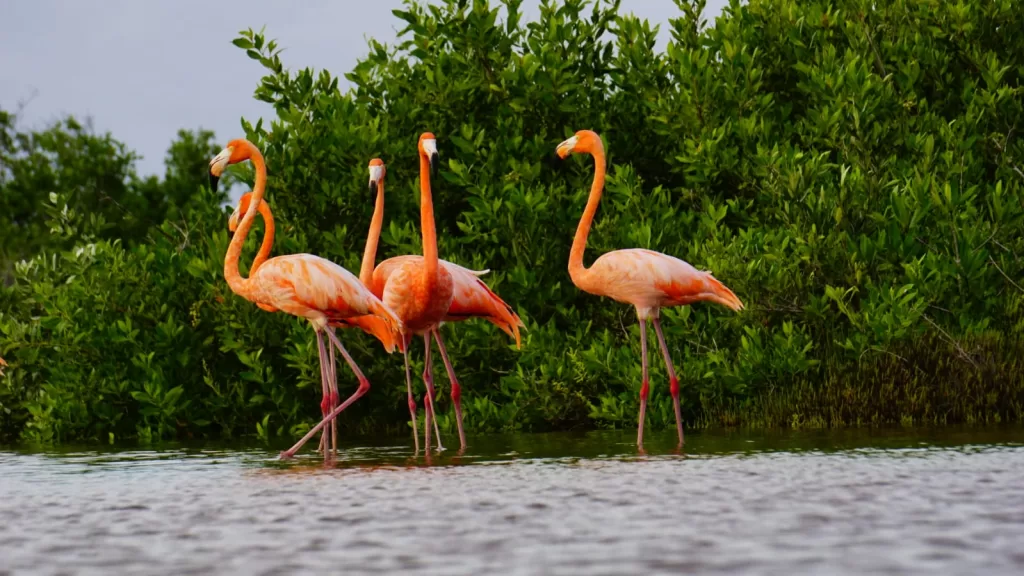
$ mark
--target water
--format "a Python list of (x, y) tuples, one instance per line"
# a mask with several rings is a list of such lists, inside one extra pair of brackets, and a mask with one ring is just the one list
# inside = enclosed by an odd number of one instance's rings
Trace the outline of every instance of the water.
[(524, 435), (471, 438), (471, 449), (461, 457), (451, 450), (427, 460), (413, 457), (405, 438), (382, 442), (352, 441), (330, 466), (308, 451), (289, 464), (275, 461), (276, 451), (264, 447), (174, 446), (132, 451), (0, 451), (0, 574), (290, 574), (313, 573), (548, 574), (705, 573), (824, 574), (863, 573), (1024, 574), (1024, 430), (1000, 430), (790, 433), (762, 434), (691, 433), (684, 454), (673, 454), (670, 434), (651, 437), (648, 455), (637, 455), (630, 433)]

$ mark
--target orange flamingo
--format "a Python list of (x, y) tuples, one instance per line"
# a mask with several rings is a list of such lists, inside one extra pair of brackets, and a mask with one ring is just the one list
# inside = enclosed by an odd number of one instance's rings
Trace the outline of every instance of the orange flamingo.
[(423, 259), (408, 260), (397, 266), (388, 277), (382, 291), (382, 300), (400, 319), (402, 349), (405, 363), (408, 401), (412, 421), (415, 447), (419, 449), (416, 419), (416, 406), (412, 395), (411, 376), (408, 359), (408, 348), (412, 335), (423, 335), (425, 348), (425, 368), (423, 376), (427, 391), (425, 406), (425, 445), (428, 453), (430, 449), (430, 431), (434, 410), (433, 402), (434, 394), (432, 372), (430, 334), (446, 316), (454, 297), (454, 284), (451, 272), (439, 262), (430, 181), (431, 173), (436, 170), (438, 155), (435, 136), (430, 133), (422, 133), (418, 141), (418, 150), (420, 169), (420, 201)]
[[(383, 344), (388, 353), (392, 352), (397, 342), (396, 334), (392, 332), (386, 322), (378, 316), (366, 315), (347, 319), (331, 321), (328, 330), (333, 330), (334, 327), (357, 327), (378, 338)], [(267, 259), (271, 251), (275, 234), (275, 227), (273, 215), (267, 202), (263, 199), (258, 206), (258, 214), (263, 217), (265, 224), (265, 233), (259, 250), (249, 270), (251, 276)], [(241, 196), (238, 205), (230, 217), (228, 223), (229, 231), (234, 232), (242, 215), (247, 212), (253, 192), (247, 192)], [(327, 366), (330, 389), (337, 392), (336, 361), (333, 345), (328, 352), (329, 357)], [(337, 427), (332, 420), (331, 432), (332, 444), (337, 446)], [(331, 397), (331, 410), (338, 406), (338, 397), (335, 392)], [(256, 303), (260, 308), (273, 313), (276, 309), (265, 304)], [(318, 451), (324, 451), (326, 442), (326, 435), (322, 435)]]
[[(493, 292), (477, 277), (489, 271), (473, 271), (440, 258), (441, 267), (447, 270), (454, 284), (452, 301), (443, 319), (446, 322), (457, 322), (476, 317), (486, 319), (514, 338), (518, 349), (521, 344), (519, 328), (525, 326), (512, 308)], [(371, 193), (376, 192), (375, 206), (360, 270), (360, 279), (377, 297), (382, 297), (386, 286), (393, 273), (406, 264), (421, 265), (424, 257), (417, 255), (402, 255), (385, 260), (374, 268), (376, 252), (383, 223), (385, 166), (381, 159), (375, 158), (369, 164)], [(451, 396), (454, 404), (461, 449), (466, 447), (461, 408), (461, 389), (441, 336), (438, 325), (430, 331), (437, 344), (452, 386)]]
[(562, 160), (573, 153), (589, 153), (594, 157), (595, 173), (588, 201), (575, 235), (570, 254), (568, 269), (573, 283), (583, 291), (633, 305), (636, 309), (640, 326), (642, 365), (642, 379), (637, 444), (642, 450), (644, 421), (649, 390), (647, 355), (647, 319), (653, 323), (664, 359), (670, 382), (680, 447), (684, 441), (679, 398), (679, 385), (660, 324), (659, 316), (660, 308), (688, 305), (701, 301), (714, 302), (738, 312), (745, 307), (736, 295), (708, 272), (698, 270), (682, 260), (654, 251), (642, 249), (617, 250), (601, 255), (588, 270), (583, 264), (583, 256), (589, 231), (602, 194), (605, 175), (605, 156), (602, 140), (594, 131), (582, 130), (557, 146), (556, 152)]
[[(266, 181), (266, 166), (261, 152), (247, 139), (235, 139), (210, 162), (211, 188), (216, 188), (217, 181), (228, 165), (248, 160), (252, 162), (256, 172), (256, 179), (248, 208), (238, 224), (225, 256), (224, 275), (232, 291), (268, 311), (280, 310), (306, 319), (312, 325), (317, 337), (323, 394), (321, 408), (324, 419), (294, 446), (280, 455), (288, 459), (316, 432), (369, 390), (369, 382), (347, 351), (331, 330), (325, 330), (331, 322), (369, 314), (377, 316), (389, 323), (393, 331), (399, 331), (401, 324), (395, 313), (375, 296), (350, 272), (328, 260), (308, 254), (281, 256), (264, 261), (246, 279), (240, 276), (238, 266), (241, 250), (263, 198)], [(323, 337), (325, 333), (347, 362), (359, 381), (359, 387), (355, 393), (328, 414), (328, 409), (334, 404), (337, 394), (330, 381), (326, 358), (327, 354)]]

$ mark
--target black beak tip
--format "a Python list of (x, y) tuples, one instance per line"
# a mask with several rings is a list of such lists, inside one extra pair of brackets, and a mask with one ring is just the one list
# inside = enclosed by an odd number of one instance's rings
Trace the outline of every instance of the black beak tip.
[(438, 154), (436, 152), (431, 154), (430, 159), (430, 167), (432, 175), (436, 175), (439, 158)]
[(216, 192), (218, 187), (219, 177), (211, 173), (209, 174), (210, 190)]
[(377, 191), (377, 186), (376, 182), (372, 181), (370, 181), (368, 186), (368, 190), (371, 197), (371, 198), (375, 198), (375, 195)]
[(561, 168), (564, 164), (563, 160), (560, 155), (556, 152), (551, 154), (548, 158), (548, 162), (549, 167), (556, 169)]

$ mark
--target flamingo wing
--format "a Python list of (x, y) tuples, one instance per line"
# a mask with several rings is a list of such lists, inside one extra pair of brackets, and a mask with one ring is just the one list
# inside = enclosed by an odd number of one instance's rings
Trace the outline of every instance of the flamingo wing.
[(517, 348), (522, 344), (518, 328), (525, 326), (514, 310), (497, 295), (478, 277), (482, 272), (473, 271), (457, 265), (442, 261), (452, 276), (454, 287), (453, 299), (445, 319), (447, 321), (460, 321), (475, 317), (482, 318), (494, 324), (515, 339)]
[(359, 280), (354, 274), (332, 262), (310, 254), (297, 254), (273, 258), (265, 262), (258, 270), (254, 277), (259, 286), (255, 301), (295, 315), (315, 320), (335, 321), (368, 314), (383, 316), (397, 326), (397, 318)]
[[(390, 258), (381, 262), (374, 270), (372, 283), (370, 287), (371, 291), (378, 297), (382, 297), (384, 287), (393, 272), (405, 264), (411, 262), (419, 262), (424, 258), (420, 255), (403, 255)], [(490, 270), (475, 271), (441, 259), (439, 263), (454, 274), (456, 270), (475, 276), (481, 276), (487, 274)]]
[(618, 301), (632, 304), (642, 310), (670, 306), (688, 305), (700, 301), (711, 301), (736, 310), (743, 309), (743, 304), (735, 295), (709, 272), (698, 270), (688, 263), (677, 258), (646, 249), (625, 249), (607, 253), (598, 258), (589, 270), (586, 291), (610, 297)]
[(370, 290), (380, 299), (383, 295), (384, 288), (393, 273), (407, 263), (422, 260), (422, 256), (414, 255), (404, 255), (390, 258), (385, 260), (378, 264), (374, 270)]
[[(476, 317), (485, 319), (493, 323), (516, 340), (517, 348), (522, 344), (519, 329), (524, 325), (514, 310), (492, 291), (478, 277), (489, 273), (489, 269), (481, 270), (472, 270), (445, 260), (440, 260), (441, 265), (451, 274), (454, 287), (453, 299), (444, 321), (454, 322)], [(374, 272), (372, 291), (381, 296), (385, 284), (392, 274), (406, 263), (415, 263), (423, 260), (421, 255), (405, 255), (391, 258), (379, 263)]]

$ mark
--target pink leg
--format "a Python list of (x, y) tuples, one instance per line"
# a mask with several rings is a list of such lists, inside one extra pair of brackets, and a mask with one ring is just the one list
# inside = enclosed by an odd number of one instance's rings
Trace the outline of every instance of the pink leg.
[(425, 364), (423, 376), (427, 391), (426, 396), (426, 420), (425, 424), (426, 452), (430, 452), (430, 437), (431, 421), (433, 421), (433, 427), (436, 434), (438, 447), (438, 451), (444, 450), (440, 437), (439, 430), (434, 409), (435, 390), (433, 385), (430, 332), (424, 333), (425, 355)]
[[(409, 363), (408, 351), (409, 347), (409, 342), (405, 342), (403, 353), (404, 359), (407, 384), (407, 400), (411, 418), (414, 441), (415, 451), (418, 455), (419, 449), (419, 445), (417, 423), (417, 415), (416, 417), (417, 407), (416, 402), (413, 395), (411, 381), (411, 373)], [(404, 334), (402, 337), (405, 338)]]
[(640, 408), (638, 422), (637, 445), (642, 451), (643, 448), (643, 435), (647, 402), (649, 391), (648, 368), (647, 339), (647, 331), (646, 320), (641, 318), (639, 321), (641, 341), (642, 371), (642, 383), (640, 391)]
[[(322, 332), (317, 330), (318, 359), (319, 357), (322, 383), (322, 399), (320, 405), (323, 419), (330, 411), (330, 386), (328, 382), (329, 376), (327, 367), (326, 350)], [(325, 431), (321, 436), (318, 451), (322, 451), (326, 458), (329, 452), (328, 438)]]
[(370, 386), (369, 382), (333, 332), (328, 331), (327, 335), (349, 365), (359, 382), (358, 390), (339, 406), (326, 415), (322, 421), (313, 428), (289, 450), (281, 453), (280, 458), (285, 459), (292, 457), (312, 436), (322, 429), (326, 432), (326, 426), (351, 404), (369, 391)]
[(679, 442), (679, 448), (684, 444), (684, 437), (681, 419), (680, 396), (679, 384), (665, 339), (660, 324), (660, 319), (655, 316), (653, 323), (656, 331), (670, 381), (670, 392), (673, 399)]
[[(328, 368), (330, 397), (332, 410), (338, 407), (340, 400), (337, 384), (337, 380), (335, 350), (333, 346), (329, 346), (329, 361)], [(337, 419), (331, 420), (331, 452), (337, 454)], [(335, 329), (331, 327), (326, 328), (332, 336), (336, 337)]]
[(438, 328), (436, 328), (432, 331), (436, 341), (447, 372), (451, 383), (451, 396), (454, 406), (456, 417), (461, 449), (465, 449), (466, 443), (463, 425), (461, 406), (461, 389)]

